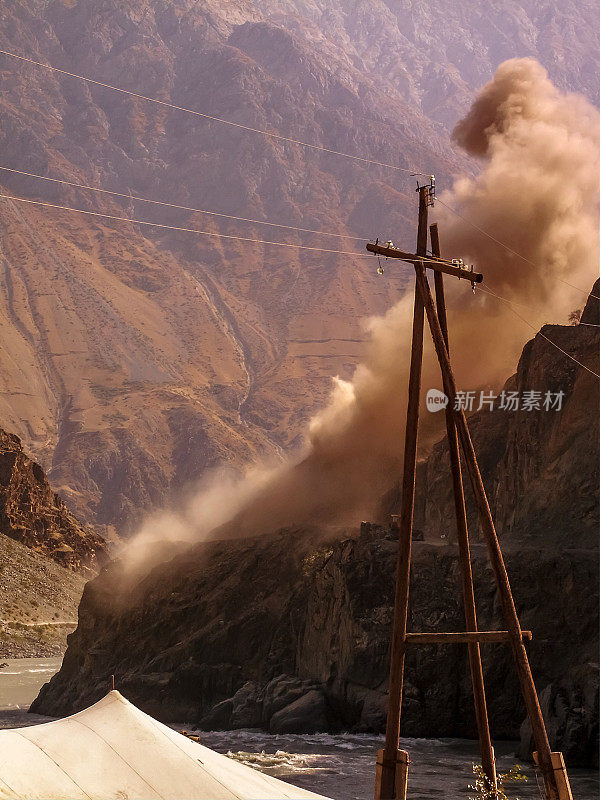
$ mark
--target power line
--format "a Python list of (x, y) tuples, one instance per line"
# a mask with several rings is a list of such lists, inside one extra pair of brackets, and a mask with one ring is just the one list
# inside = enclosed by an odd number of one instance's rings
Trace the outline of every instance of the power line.
[[(513, 300), (509, 300), (498, 295), (495, 289), (488, 280), (485, 281), (489, 294), (489, 290), (493, 290), (498, 298), (503, 300), (515, 306), (529, 310), (531, 309), (531, 304), (524, 303)], [(576, 323), (579, 324), (589, 324), (587, 323)], [(570, 327), (574, 327), (576, 325), (570, 325)]]
[(514, 314), (539, 335), (568, 358), (577, 364), (592, 375), (600, 379), (600, 374), (596, 373), (563, 349), (544, 334), (535, 326), (517, 312), (513, 307), (511, 302), (492, 291), (479, 286), (480, 290), (498, 299), (507, 304), (512, 313)]
[[(514, 306), (518, 306), (521, 308), (530, 309), (532, 305), (514, 301), (514, 300), (509, 301), (508, 299), (502, 297), (496, 293), (489, 290), (494, 289), (489, 282), (490, 281), (486, 281), (487, 293), (491, 294), (501, 300)], [(600, 325), (596, 325), (596, 324), (579, 321), (578, 322), (568, 326), (571, 327), (576, 327), (580, 325), (595, 327), (600, 327)], [(480, 289), (484, 290), (483, 287), (479, 286)], [(595, 297), (594, 295), (590, 295), (591, 297)]]
[[(0, 193), (0, 198), (42, 207), (73, 212), (105, 219), (149, 226), (163, 229), (186, 232), (223, 239), (242, 241), (250, 243), (268, 245), (341, 255), (347, 255), (362, 258), (370, 258), (370, 256), (350, 251), (341, 251), (310, 246), (271, 241), (205, 231), (124, 217), (70, 207), (8, 195)], [(534, 331), (562, 353), (591, 374), (600, 379), (599, 375), (576, 359), (547, 337), (527, 320), (514, 310), (510, 301), (485, 288), (479, 286), (480, 290), (508, 304), (511, 311)], [(429, 259), (420, 259), (424, 262), (429, 262)]]
[(371, 258), (370, 255), (349, 251), (343, 251), (281, 242), (277, 242), (233, 235), (217, 233), (147, 221), (86, 210), (18, 197), (4, 194), (0, 194), (1, 198), (34, 205), (99, 217), (112, 220), (132, 223), (169, 230), (187, 232), (217, 238), (242, 241), (252, 243), (290, 248), (341, 255), (347, 255), (359, 258)]
[[(194, 207), (190, 207), (169, 202), (146, 198), (128, 193), (124, 193), (46, 176), (0, 165), (0, 170), (11, 173), (77, 188), (96, 192), (130, 200), (138, 201), (170, 208), (253, 224), (263, 225), (301, 233), (308, 233), (323, 236), (328, 236), (362, 242), (368, 241), (368, 237), (360, 237), (320, 230), (310, 229), (250, 218), (246, 218)], [(506, 248), (512, 253), (535, 266), (534, 262), (519, 254), (457, 212), (438, 198), (435, 198), (450, 211), (460, 217), (489, 238)], [(583, 292), (585, 291), (559, 278), (557, 279), (576, 289)], [(589, 294), (589, 296), (600, 300), (596, 295)], [(586, 325), (595, 326), (590, 323), (578, 323)], [(525, 307), (529, 307), (524, 304), (516, 304)]]
[[(244, 130), (318, 151), (333, 154), (363, 163), (374, 165), (407, 173), (417, 176), (427, 176), (425, 173), (357, 156), (284, 136), (280, 134), (258, 129), (171, 103), (147, 96), (55, 67), (11, 52), (0, 49), (1, 54), (71, 77), (169, 108), (181, 111)], [(363, 241), (361, 238), (297, 228), (256, 220), (251, 220), (198, 209), (193, 209), (138, 197), (132, 199), (208, 214), (260, 224), (264, 224), (305, 232), (316, 233)], [(516, 251), (504, 242), (495, 237), (454, 209), (437, 196), (436, 200), (452, 213), (460, 218), (473, 228), (517, 257), (537, 268), (539, 265)], [(559, 281), (588, 296), (588, 292), (557, 276)], [(90, 190), (110, 192), (92, 187), (79, 186)], [(45, 177), (31, 174), (31, 176), (51, 180)], [(600, 296), (591, 294), (590, 296), (600, 300)], [(120, 193), (112, 193), (118, 197)], [(139, 224), (152, 224), (139, 222)]]
[(101, 188), (73, 182), (61, 179), (53, 178), (0, 165), (0, 170), (11, 173), (69, 186), (75, 188), (92, 191), (130, 200), (138, 201), (181, 210), (213, 216), (231, 220), (274, 227), (303, 233), (307, 233), (325, 236), (330, 236), (357, 241), (368, 241), (368, 237), (358, 237), (330, 232), (291, 226), (267, 221), (241, 217), (213, 211), (180, 205), (173, 203), (146, 198), (131, 194), (113, 191)]
[[(0, 49), (0, 54), (5, 55), (36, 66), (150, 102), (244, 130), (318, 151), (333, 154), (363, 163), (374, 165), (419, 176), (425, 176), (425, 173), (346, 153), (284, 136), (280, 134), (258, 129), (144, 95), (74, 73), (7, 51)], [(138, 201), (254, 224), (261, 224), (288, 230), (330, 236), (357, 241), (366, 241), (365, 237), (354, 237), (347, 235), (309, 229), (252, 219), (145, 198), (61, 180), (0, 166), (2, 170), (40, 179)], [(104, 214), (0, 194), (3, 198), (122, 221), (126, 221), (163, 228), (243, 241), (324, 252), (351, 255), (363, 255), (345, 251), (339, 251), (215, 233)], [(484, 236), (493, 241), (515, 256), (537, 268), (539, 265), (516, 251), (504, 242), (495, 237), (436, 196), (438, 202)], [(592, 294), (557, 276), (556, 279), (588, 296), (600, 300), (599, 296)]]
[[(436, 201), (442, 205), (452, 213), (460, 218), (473, 228), (489, 239), (498, 244), (512, 254), (533, 266), (539, 269), (539, 265), (528, 258), (519, 253), (502, 241), (490, 234), (482, 228), (474, 223), (455, 209), (450, 206), (438, 197), (436, 197)], [(600, 296), (593, 295), (582, 289), (561, 278), (556, 276), (556, 279), (569, 286), (586, 295), (594, 298), (600, 300)]]
[[(354, 251), (343, 251), (289, 243), (279, 242), (199, 230), (180, 226), (169, 225), (135, 218), (125, 217), (87, 210), (19, 197), (0, 193), (0, 198), (43, 207), (89, 215), (112, 220), (176, 231), (193, 233), (217, 238), (290, 248), (341, 255), (346, 255), (358, 258), (372, 258), (372, 256)], [(425, 264), (431, 263), (437, 264), (438, 260), (425, 257), (418, 259)]]
[(196, 116), (240, 129), (304, 147), (314, 150), (336, 155), (367, 164), (373, 165), (424, 177), (427, 173), (417, 172), (411, 169), (384, 163), (291, 138), (275, 133), (255, 128), (174, 104), (144, 95), (64, 70), (0, 49), (0, 53), (43, 68), (55, 72), (106, 88), (172, 109), (192, 114)]

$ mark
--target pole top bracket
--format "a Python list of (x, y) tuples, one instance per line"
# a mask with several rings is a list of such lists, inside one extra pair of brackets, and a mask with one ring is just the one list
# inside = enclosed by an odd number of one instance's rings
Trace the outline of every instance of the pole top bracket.
[(428, 176), (429, 178), (429, 183), (425, 184), (420, 184), (417, 178), (417, 185), (416, 192), (419, 192), (423, 189), (427, 190), (425, 192), (426, 205), (429, 207), (433, 207), (435, 203), (436, 193), (436, 184), (435, 175), (432, 174)]

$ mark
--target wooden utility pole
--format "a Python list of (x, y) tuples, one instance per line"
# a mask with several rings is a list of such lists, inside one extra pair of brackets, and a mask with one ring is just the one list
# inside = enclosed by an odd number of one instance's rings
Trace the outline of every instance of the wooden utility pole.
[[(414, 255), (398, 250), (389, 243), (384, 247), (377, 243), (367, 245), (368, 251), (413, 263), (416, 275), (413, 327), (402, 490), (389, 686), (389, 700), (385, 746), (378, 754), (374, 800), (406, 800), (408, 788), (408, 753), (399, 749), (399, 741), (405, 652), (408, 645), (450, 642), (467, 643), (482, 764), (492, 790), (491, 798), (496, 796), (496, 779), (494, 755), (490, 736), (480, 651), (480, 643), (508, 642), (511, 647), (537, 751), (533, 754), (543, 776), (547, 800), (573, 800), (561, 752), (552, 754), (523, 640), (532, 636), (530, 632), (521, 630), (505, 566), (464, 412), (456, 407), (457, 391), (449, 356), (447, 319), (442, 274), (468, 279), (473, 286), (482, 280), (483, 275), (465, 269), (461, 262), (441, 259), (437, 226), (431, 228), (433, 257), (427, 257), (427, 208), (432, 199), (429, 187), (420, 187), (417, 251)], [(423, 346), (424, 312), (427, 317), (442, 375), (444, 391), (448, 398), (446, 420), (456, 515), (466, 630), (462, 633), (408, 633), (407, 628), (420, 390)], [(459, 447), (460, 441), (499, 594), (506, 631), (478, 631)], [(425, 267), (434, 270), (436, 301), (434, 305)]]
[[(408, 607), (414, 501), (419, 410), (423, 345), (424, 311), (421, 293), (415, 291), (414, 302), (412, 342), (402, 485), (402, 500), (399, 529), (399, 542), (396, 572), (396, 584), (393, 627), (392, 634), (388, 713), (387, 717), (385, 746), (378, 759), (379, 797), (386, 800), (406, 796), (406, 778), (402, 775), (399, 782), (401, 794), (397, 794), (397, 765), (408, 767), (408, 758), (398, 747), (399, 740)], [(426, 191), (424, 186), (419, 192), (419, 216), (417, 242), (417, 255), (426, 256), (428, 211)]]

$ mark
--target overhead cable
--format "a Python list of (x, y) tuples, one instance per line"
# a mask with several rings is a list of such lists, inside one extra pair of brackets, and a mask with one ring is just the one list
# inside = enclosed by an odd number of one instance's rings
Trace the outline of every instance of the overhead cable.
[(563, 349), (539, 330), (539, 329), (515, 310), (511, 302), (492, 291), (486, 288), (480, 286), (479, 289), (484, 292), (507, 304), (507, 305), (512, 312), (514, 314), (533, 330), (542, 338), (558, 350), (565, 356), (577, 364), (589, 373), (599, 379), (600, 379), (600, 374), (595, 372)]
[(4, 194), (0, 194), (0, 198), (38, 206), (88, 215), (117, 221), (126, 222), (169, 230), (179, 231), (223, 239), (242, 241), (252, 243), (334, 254), (353, 256), (359, 258), (370, 258), (370, 255), (349, 251), (343, 251), (296, 244), (272, 241), (206, 231), (125, 217), (71, 207)]
[(269, 226), (304, 233), (308, 233), (325, 236), (330, 236), (362, 242), (367, 241), (369, 237), (359, 237), (319, 230), (310, 229), (276, 223), (268, 221), (241, 217), (213, 211), (180, 205), (174, 203), (141, 197), (133, 194), (114, 191), (69, 181), (63, 179), (53, 178), (0, 165), (0, 170), (11, 173), (60, 184), (75, 188), (92, 191), (129, 200), (138, 201), (181, 210), (213, 216), (235, 221)]
[[(509, 245), (495, 237), (470, 220), (458, 211), (450, 206), (438, 197), (436, 197), (436, 201), (442, 205), (453, 214), (457, 216), (473, 228), (489, 239), (493, 241), (515, 256), (535, 267), (539, 268), (538, 264), (514, 250)], [(594, 295), (579, 287), (559, 277), (555, 276), (555, 279), (586, 295), (594, 298), (600, 300), (600, 296)]]
[(382, 167), (415, 175), (425, 175), (425, 173), (417, 172), (412, 169), (389, 164), (374, 160), (354, 155), (284, 136), (280, 134), (256, 128), (171, 103), (128, 90), (78, 74), (74, 73), (4, 50), (0, 50), (1, 54), (35, 65), (39, 67), (128, 95), (148, 102), (152, 102), (171, 109), (189, 113), (202, 118), (275, 139), (281, 141), (287, 142), (314, 150), (336, 155), (363, 163)]

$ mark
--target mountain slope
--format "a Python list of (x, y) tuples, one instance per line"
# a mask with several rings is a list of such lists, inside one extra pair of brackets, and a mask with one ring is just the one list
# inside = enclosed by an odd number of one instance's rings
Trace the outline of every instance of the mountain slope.
[(63, 653), (66, 646), (66, 637), (76, 626), (77, 608), (86, 580), (93, 576), (107, 560), (107, 544), (96, 532), (78, 522), (59, 496), (52, 490), (41, 467), (26, 456), (17, 437), (0, 429), (0, 658), (37, 657)]
[(77, 627), (77, 609), (86, 580), (83, 574), (66, 568), (7, 536), (0, 534), (0, 659), (50, 656), (62, 654), (66, 648), (66, 636)]
[[(2, 329), (0, 423), (20, 436), (82, 519), (128, 531), (142, 516), (222, 462), (235, 466), (300, 445), (306, 421), (328, 394), (331, 375), (349, 376), (363, 352), (362, 318), (385, 310), (405, 283), (403, 269), (389, 269), (383, 282), (362, 255), (364, 242), (235, 222), (105, 196), (0, 171), (0, 182), (9, 193), (121, 216), (228, 234), (361, 253), (361, 258), (206, 237), (0, 201), (0, 301)], [(505, 0), (492, 4), (492, 25), (473, 1), (450, 13), (444, 0), (431, 3), (282, 0), (191, 1), (8, 0), (0, 10), (0, 43), (4, 49), (121, 87), (246, 125), (387, 163), (436, 173), (439, 186), (448, 185), (451, 173), (473, 169), (449, 144), (448, 130), (501, 59), (515, 55), (536, 55), (561, 87), (583, 90), (596, 100), (597, 30), (594, 7), (540, 10), (534, 3)], [(175, 111), (0, 55), (3, 91), (0, 101), (0, 139), (4, 164), (26, 171), (224, 213), (365, 238), (393, 236), (411, 247), (415, 203), (409, 175), (314, 151)], [(566, 44), (557, 46), (558, 29)]]

